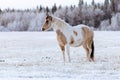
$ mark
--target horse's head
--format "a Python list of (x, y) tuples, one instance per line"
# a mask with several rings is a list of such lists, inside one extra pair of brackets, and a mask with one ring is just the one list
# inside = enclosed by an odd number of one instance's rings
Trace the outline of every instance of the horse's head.
[(51, 28), (52, 20), (52, 16), (47, 15), (46, 18), (45, 22), (42, 28), (42, 31), (45, 31), (50, 29)]

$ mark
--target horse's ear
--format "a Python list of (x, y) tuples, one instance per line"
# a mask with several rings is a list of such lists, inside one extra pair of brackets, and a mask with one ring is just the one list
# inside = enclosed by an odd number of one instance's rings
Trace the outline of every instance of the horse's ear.
[(49, 13), (47, 11), (46, 16), (49, 16)]
[(47, 12), (46, 15), (47, 17), (45, 18), (49, 18), (52, 22), (52, 15), (51, 17), (50, 13)]
[(47, 11), (46, 16), (51, 16), (52, 15), (49, 11), (48, 13)]
[(49, 17), (52, 22), (52, 16), (49, 16)]

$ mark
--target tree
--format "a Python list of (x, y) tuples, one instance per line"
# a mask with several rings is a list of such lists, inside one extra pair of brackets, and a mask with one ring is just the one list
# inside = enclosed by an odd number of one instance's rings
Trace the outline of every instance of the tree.
[(92, 3), (93, 7), (95, 5), (95, 1), (93, 0), (92, 1), (91, 5)]
[(78, 6), (80, 10), (81, 10), (84, 3), (83, 0), (79, 0), (79, 2)]
[(42, 8), (41, 4), (39, 10), (41, 12), (43, 8)]
[(55, 3), (54, 6), (52, 8), (52, 13), (54, 14), (55, 11), (56, 13), (57, 8)]
[(47, 5), (46, 10), (47, 13), (51, 11), (49, 9)]
[(104, 13), (101, 9), (97, 8), (94, 10), (94, 27), (97, 28), (100, 26), (100, 23), (104, 16)]
[(118, 12), (118, 8), (120, 4), (120, 0), (110, 0), (111, 2), (111, 8), (114, 13)]
[(0, 8), (0, 13), (2, 13), (2, 10)]
[(62, 7), (63, 6), (59, 5), (58, 9), (62, 9)]
[(41, 12), (43, 8), (42, 8), (41, 4), (39, 8), (37, 5), (37, 11), (40, 12)]
[(109, 0), (105, 0), (104, 5), (104, 10), (105, 16), (104, 14), (104, 19), (109, 19), (109, 23), (111, 23), (111, 18), (112, 14), (111, 16), (111, 10)]
[(84, 4), (83, 0), (79, 0), (79, 4), (78, 5), (79, 7)]

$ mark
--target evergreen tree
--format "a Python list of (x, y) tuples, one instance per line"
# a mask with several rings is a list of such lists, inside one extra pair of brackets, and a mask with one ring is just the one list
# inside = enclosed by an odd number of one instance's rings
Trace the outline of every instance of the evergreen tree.
[(47, 13), (51, 11), (49, 9), (47, 5), (46, 10)]
[(78, 6), (81, 11), (82, 9), (82, 5), (84, 4), (83, 0), (79, 0), (79, 2)]
[(2, 13), (2, 10), (0, 8), (0, 13)]
[(62, 9), (62, 8), (61, 4), (58, 8), (58, 9)]
[(75, 8), (71, 5), (70, 8), (71, 11)]
[(118, 12), (118, 5), (120, 5), (120, 0), (110, 0), (111, 2), (111, 8), (114, 13)]
[(43, 8), (42, 8), (41, 4), (39, 10), (41, 12)]
[(104, 14), (104, 19), (109, 19), (109, 23), (111, 23), (111, 15), (112, 17), (111, 12), (109, 0), (105, 0), (104, 5), (104, 10), (105, 16)]
[(93, 7), (95, 5), (95, 1), (93, 0), (92, 1), (91, 5), (92, 3)]
[(55, 3), (54, 6), (52, 8), (52, 13), (54, 14), (55, 11), (56, 13), (57, 8)]

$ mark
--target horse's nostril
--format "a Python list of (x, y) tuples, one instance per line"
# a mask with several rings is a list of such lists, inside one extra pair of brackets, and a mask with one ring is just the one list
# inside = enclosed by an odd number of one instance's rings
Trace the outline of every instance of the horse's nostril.
[(44, 27), (43, 29), (42, 27), (42, 31), (45, 31)]

